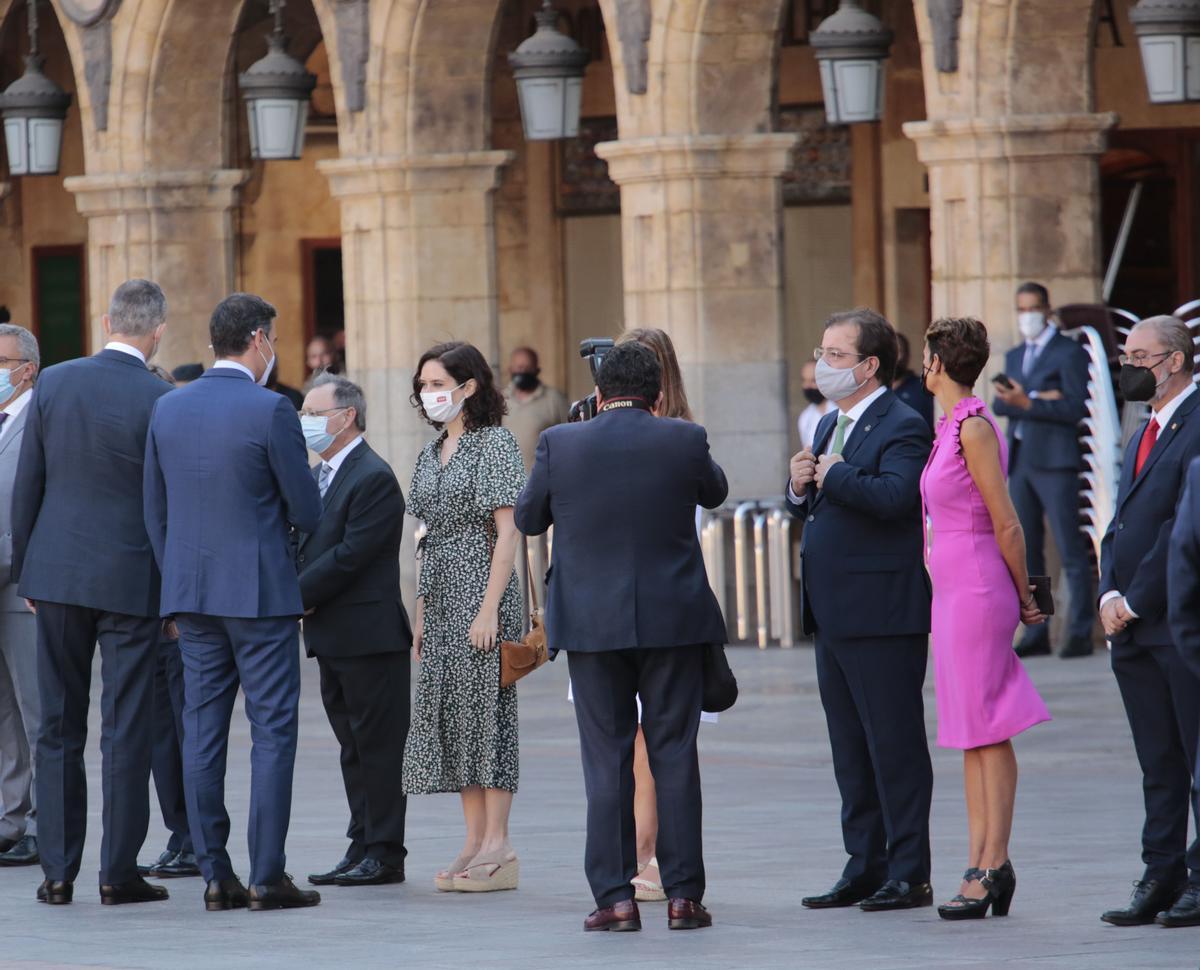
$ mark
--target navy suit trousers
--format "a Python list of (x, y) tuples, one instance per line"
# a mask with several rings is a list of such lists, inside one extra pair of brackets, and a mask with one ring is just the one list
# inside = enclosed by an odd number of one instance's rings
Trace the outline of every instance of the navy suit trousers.
[(43, 719), (38, 741), (35, 780), (39, 810), (39, 850), (46, 879), (74, 881), (79, 872), (86, 833), (87, 791), (84, 759), (93, 657), (97, 641), (101, 650), (102, 701), (101, 741), (103, 798), (100, 884), (116, 885), (137, 878), (137, 856), (148, 830), (154, 671), (160, 620), (41, 601), (38, 605), (38, 676)]
[(638, 648), (601, 652), (568, 651), (587, 800), (586, 874), (597, 906), (603, 908), (634, 897), (631, 881), (637, 874), (636, 834), (633, 811), (634, 784), (633, 757), (638, 724), (636, 700), (640, 693), (643, 706), (642, 721), (650, 766), (655, 779), (660, 826), (656, 850), (667, 896), (702, 901), (705, 889), (701, 823), (702, 803), (697, 744), (703, 689), (703, 653), (697, 645), (665, 648)]
[(918, 884), (929, 880), (931, 860), (929, 826), (933, 776), (925, 730), (922, 688), (927, 669), (927, 636), (832, 639), (818, 631), (814, 644), (819, 691), (829, 730), (835, 775), (842, 801), (843, 844), (850, 857), (842, 876), (854, 882), (881, 884), (888, 879)]
[(154, 684), (154, 729), (152, 756), (152, 775), (164, 824), (171, 833), (167, 846), (168, 851), (190, 853), (194, 851), (189, 829), (183, 783), (182, 754), (182, 723), (184, 696), (182, 663), (178, 641), (165, 639), (159, 642)]
[(297, 617), (242, 619), (186, 613), (177, 615), (184, 672), (184, 785), (191, 831), (199, 865), (205, 880), (229, 878), (235, 874), (226, 848), (230, 822), (223, 797), (230, 722), (239, 685), (243, 689), (252, 742), (248, 840), (251, 864), (249, 885), (267, 885), (279, 882), (285, 871), (285, 844), (290, 816), (297, 735), (300, 665)]

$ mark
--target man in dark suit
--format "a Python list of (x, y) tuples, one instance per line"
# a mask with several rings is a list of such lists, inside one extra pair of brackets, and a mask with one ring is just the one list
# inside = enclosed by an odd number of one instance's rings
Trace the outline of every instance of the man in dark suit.
[(656, 781), (660, 827), (657, 846), (671, 929), (710, 927), (712, 918), (701, 904), (705, 889), (701, 826), (701, 792), (696, 741), (702, 702), (704, 645), (726, 641), (725, 623), (707, 579), (695, 525), (696, 505), (717, 508), (727, 497), (726, 476), (710, 457), (706, 433), (698, 424), (653, 416), (652, 410), (661, 398), (661, 370), (654, 352), (635, 342), (610, 350), (597, 376), (598, 416), (590, 422), (552, 427), (541, 434), (530, 478), (515, 507), (516, 526), (528, 536), (555, 528), (546, 617), (548, 645), (568, 652), (588, 803), (585, 869), (598, 908), (585, 920), (585, 930), (638, 930), (641, 924), (632, 884), (637, 864), (633, 803), (633, 754), (638, 725), (636, 701), (640, 693), (649, 761)]
[(860, 905), (865, 912), (931, 906), (929, 820), (933, 777), (925, 732), (922, 688), (926, 674), (931, 593), (924, 562), (919, 480), (932, 446), (928, 424), (889, 390), (897, 360), (897, 342), (892, 326), (876, 312), (861, 309), (833, 315), (827, 322), (818, 354), (817, 385), (838, 407), (822, 419), (812, 451), (802, 451), (792, 459), (787, 497), (790, 513), (803, 520), (801, 596), (804, 631), (814, 635), (818, 685), (829, 729), (835, 774), (842, 799), (843, 841), (850, 860), (831, 891), (801, 900), (809, 909)]
[(325, 508), (317, 531), (301, 536), (297, 555), (304, 608), (304, 640), (308, 655), (317, 657), (324, 707), (341, 749), (341, 767), (350, 810), (349, 849), (330, 872), (308, 876), (312, 884), (370, 885), (404, 882), (406, 800), (400, 774), (409, 724), (411, 631), (400, 593), (399, 553), (404, 527), (405, 504), (401, 488), (390, 466), (365, 442), (366, 404), (362, 390), (346, 378), (326, 373), (316, 377), (300, 417), (307, 444), (323, 460), (314, 470)]
[(1200, 796), (1193, 788), (1200, 723), (1200, 682), (1174, 645), (1168, 618), (1168, 555), (1172, 527), (1188, 467), (1200, 453), (1200, 398), (1192, 378), (1193, 343), (1187, 326), (1172, 316), (1158, 316), (1145, 319), (1134, 328), (1125, 343), (1120, 380), (1125, 399), (1150, 402), (1153, 416), (1130, 440), (1125, 453), (1115, 512), (1102, 543), (1100, 613), (1111, 647), (1112, 668), (1126, 709), (1142, 774), (1146, 816), (1142, 836), (1144, 873), (1127, 908), (1106, 912), (1101, 919), (1122, 926), (1152, 923), (1161, 911), (1166, 925), (1190, 925), (1200, 919), (1200, 838), (1187, 845), (1189, 809), (1200, 824)]
[[(155, 409), (146, 450), (145, 524), (163, 573), (162, 612), (177, 623), (184, 670), (184, 779), (191, 833), (206, 886), (205, 905), (211, 911), (245, 906), (257, 910), (317, 905), (320, 895), (297, 889), (284, 871), (297, 733), (299, 682), (298, 620), (303, 610), (288, 528), (315, 532), (321, 509), (297, 415), (286, 399), (263, 388), (275, 360), (274, 308), (259, 297), (238, 293), (224, 299), (211, 314), (210, 337), (217, 363), (199, 380), (166, 396)], [(230, 721), (239, 684), (244, 691), (253, 744), (249, 834), (251, 865), (249, 893), (236, 877), (225, 846), (230, 825), (224, 802), (224, 774)]]
[[(1070, 597), (1066, 644), (1058, 654), (1065, 658), (1091, 655), (1095, 576), (1079, 521), (1080, 465), (1079, 424), (1087, 410), (1088, 355), (1078, 343), (1061, 335), (1049, 321), (1049, 293), (1040, 283), (1024, 283), (1016, 294), (1017, 323), (1026, 342), (1008, 351), (1005, 365), (1011, 388), (994, 381), (994, 413), (1008, 418), (1010, 493), (1024, 532), (1029, 574), (1045, 575), (1045, 520), (1049, 521), (1062, 562)], [(1022, 657), (1051, 653), (1048, 623), (1027, 629), (1016, 651)]]
[(141, 513), (143, 458), (151, 408), (170, 388), (146, 369), (166, 326), (166, 301), (159, 286), (146, 280), (131, 280), (118, 287), (102, 324), (109, 341), (99, 355), (60, 364), (43, 371), (29, 406), (13, 498), (13, 575), (21, 594), (36, 607), (38, 627), (38, 671), (42, 716), (36, 763), (40, 854), (45, 877), (37, 898), (51, 904), (70, 903), (81, 861), (87, 816), (84, 752), (94, 649), (98, 640), (102, 657), (103, 838), (101, 844), (100, 892), (102, 903), (115, 904), (166, 899), (166, 890), (147, 884), (137, 872), (136, 856), (147, 834), (149, 811), (153, 676), (159, 629), (159, 576)]

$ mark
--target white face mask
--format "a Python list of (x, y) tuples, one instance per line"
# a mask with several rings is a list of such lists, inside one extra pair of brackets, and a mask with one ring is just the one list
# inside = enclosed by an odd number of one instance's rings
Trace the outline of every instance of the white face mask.
[[(260, 349), (256, 349), (264, 363), (264, 371), (261, 377), (257, 378), (257, 384), (261, 386), (266, 386), (277, 359), (277, 355), (272, 348), (272, 356), (269, 361), (267, 359)], [(256, 331), (251, 336), (252, 341), (256, 334), (262, 331)], [(267, 342), (269, 343), (269, 337)]]
[(457, 417), (461, 412), (465, 403), (465, 397), (460, 401), (456, 403), (453, 398), (453, 391), (457, 390), (464, 385), (460, 384), (456, 388), (421, 392), (420, 397), (425, 413), (430, 420), (439, 424), (445, 424)]
[(1042, 334), (1046, 326), (1046, 318), (1044, 313), (1040, 311), (1026, 311), (1018, 313), (1018, 328), (1023, 337), (1028, 341), (1033, 341)]
[(818, 388), (824, 397), (836, 403), (854, 394), (866, 384), (867, 380), (859, 382), (856, 377), (856, 367), (866, 361), (861, 361), (852, 368), (835, 368), (822, 358), (816, 362), (815, 378)]

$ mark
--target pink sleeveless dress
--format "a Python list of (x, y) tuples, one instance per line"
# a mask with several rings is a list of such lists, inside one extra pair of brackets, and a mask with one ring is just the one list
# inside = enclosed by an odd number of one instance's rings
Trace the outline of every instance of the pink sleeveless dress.
[(967, 416), (984, 416), (992, 426), (999, 441), (1001, 466), (1007, 477), (1007, 442), (983, 402), (976, 398), (966, 398), (939, 424), (936, 439), (921, 481), (922, 498), (932, 531), (926, 553), (933, 586), (931, 643), (934, 658), (939, 747), (968, 749), (1002, 742), (1036, 724), (1050, 720), (1050, 714), (1011, 645), (1019, 619), (1019, 599), (995, 537), (991, 517), (967, 469), (959, 438), (960, 425)]

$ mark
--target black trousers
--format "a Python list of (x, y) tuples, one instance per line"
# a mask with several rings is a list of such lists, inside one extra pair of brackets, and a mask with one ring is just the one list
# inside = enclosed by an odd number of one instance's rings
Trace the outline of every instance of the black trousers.
[(194, 851), (189, 828), (183, 782), (182, 749), (183, 725), (182, 717), (184, 700), (183, 671), (178, 641), (164, 639), (159, 642), (154, 680), (154, 717), (152, 757), (152, 776), (164, 824), (171, 833), (167, 846), (168, 851), (190, 853)]
[(637, 873), (636, 837), (633, 810), (634, 783), (633, 770), (634, 745), (638, 726), (636, 698), (640, 693), (643, 706), (642, 722), (651, 770), (655, 778), (660, 826), (656, 850), (667, 896), (701, 901), (705, 891), (702, 836), (702, 803), (697, 741), (703, 687), (701, 650), (694, 646), (568, 653), (587, 800), (586, 874), (597, 906), (603, 908), (634, 897), (631, 881)]
[(148, 830), (154, 674), (160, 619), (111, 613), (78, 606), (38, 602), (38, 676), (43, 715), (35, 772), (39, 810), (39, 853), (47, 879), (74, 881), (79, 871), (86, 833), (87, 796), (84, 760), (93, 655), (98, 640), (102, 664), (102, 834), (99, 875), (101, 884), (120, 884), (137, 878), (137, 856)]
[(1192, 674), (1173, 645), (1143, 647), (1128, 643), (1112, 645), (1111, 663), (1126, 710), (1143, 779), (1145, 818), (1142, 838), (1145, 879), (1172, 882), (1183, 879), (1190, 869), (1192, 881), (1200, 884), (1200, 835), (1188, 846), (1187, 839), (1189, 810), (1200, 832), (1200, 794), (1193, 787), (1200, 727), (1200, 681)]
[(388, 865), (402, 867), (407, 851), (404, 845), (406, 806), (401, 769), (410, 720), (410, 665), (408, 651), (344, 658), (318, 657), (323, 704), (340, 748), (340, 763), (351, 816), (347, 832), (351, 844), (346, 857), (356, 861), (368, 856)]
[(829, 729), (835, 775), (842, 801), (843, 844), (850, 857), (842, 876), (856, 882), (881, 883), (889, 879), (917, 884), (928, 881), (931, 867), (929, 825), (933, 777), (925, 729), (922, 690), (926, 672), (928, 639), (925, 635), (836, 640), (817, 632), (815, 646), (818, 686)]

